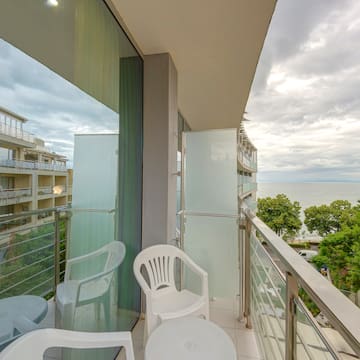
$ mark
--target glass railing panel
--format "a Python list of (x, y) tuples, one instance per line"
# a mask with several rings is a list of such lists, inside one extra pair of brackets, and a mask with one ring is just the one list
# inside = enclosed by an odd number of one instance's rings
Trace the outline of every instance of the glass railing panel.
[[(360, 337), (358, 325), (360, 314), (358, 308), (334, 287), (318, 272), (292, 249), (259, 219), (246, 210), (245, 215), (245, 254), (250, 253), (250, 262), (245, 261), (245, 315), (250, 314), (247, 318), (251, 320), (257, 335), (262, 355), (266, 359), (290, 358), (301, 359), (330, 359), (359, 358), (359, 342)], [(290, 305), (285, 307), (285, 303)]]
[(266, 355), (266, 359), (272, 359), (276, 360), (285, 358), (285, 299), (286, 285), (282, 275), (265, 250), (260, 241), (253, 235), (250, 242), (251, 264), (250, 272), (251, 276), (251, 310), (252, 318), (258, 339), (261, 344), (261, 347)]
[[(184, 215), (185, 221), (183, 239), (183, 244), (185, 252), (200, 266), (208, 272), (209, 290), (210, 297), (229, 297), (234, 298), (239, 292), (238, 249), (238, 220), (236, 216), (232, 217), (226, 217), (207, 214), (209, 215)], [(184, 274), (184, 283), (186, 287), (196, 291), (200, 285), (197, 277), (188, 272)]]
[(324, 360), (328, 360), (337, 359), (332, 354), (328, 348), (328, 345), (324, 342), (323, 338), (319, 329), (319, 325), (316, 324), (314, 319), (307, 309), (306, 309), (301, 301), (296, 301), (296, 332), (297, 336), (296, 349), (297, 358), (307, 360), (307, 359), (311, 360), (315, 359)]

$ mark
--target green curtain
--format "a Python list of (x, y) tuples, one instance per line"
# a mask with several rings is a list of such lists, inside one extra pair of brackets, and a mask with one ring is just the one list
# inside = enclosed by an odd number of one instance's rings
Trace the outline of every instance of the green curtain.
[(128, 318), (122, 318), (121, 327), (126, 330), (133, 326), (140, 312), (140, 290), (133, 273), (133, 263), (136, 256), (141, 249), (142, 227), (142, 172), (143, 142), (142, 95), (143, 67), (141, 57), (128, 57), (120, 59), (120, 124), (119, 147), (119, 215), (118, 228), (119, 240), (125, 244), (127, 253), (124, 261), (120, 268), (119, 281), (119, 308), (123, 310), (128, 314)]

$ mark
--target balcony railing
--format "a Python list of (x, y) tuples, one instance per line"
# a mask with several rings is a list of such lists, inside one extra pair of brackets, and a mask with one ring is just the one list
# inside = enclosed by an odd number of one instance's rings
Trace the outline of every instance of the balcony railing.
[[(48, 208), (43, 210), (37, 210), (6, 216), (1, 218), (0, 225), (3, 228), (9, 227), (7, 231), (3, 231), (0, 235), (0, 299), (12, 296), (31, 294), (46, 297), (54, 292), (56, 284), (64, 273), (65, 265), (65, 246), (67, 235), (68, 220), (65, 212), (60, 208)], [(52, 221), (45, 224), (32, 223), (32, 219), (45, 216), (48, 217), (52, 216)]]
[(35, 139), (35, 137), (31, 134), (19, 128), (8, 125), (9, 124), (0, 123), (0, 133), (9, 136), (29, 142), (34, 143)]
[(248, 154), (243, 151), (241, 147), (238, 147), (238, 160), (242, 166), (252, 171), (257, 171), (257, 161), (252, 157)]
[[(360, 310), (313, 267), (302, 258), (258, 218), (247, 209), (243, 211), (244, 219), (243, 243), (244, 247), (244, 278), (243, 287), (244, 301), (243, 308), (247, 321), (247, 326), (255, 329), (264, 359), (343, 359), (339, 353), (343, 352), (352, 358), (358, 358), (360, 354)], [(333, 328), (321, 328), (299, 297), (299, 288), (303, 289), (329, 321)], [(336, 338), (337, 344), (328, 340)], [(344, 344), (339, 349), (338, 343)]]
[[(262, 358), (269, 360), (292, 360), (343, 359), (342, 355), (355, 359), (360, 357), (360, 309), (356, 306), (311, 265), (301, 257), (247, 208), (241, 215), (183, 210), (179, 212), (181, 220), (181, 247), (206, 268), (209, 275), (209, 290), (230, 294), (238, 291), (238, 285), (240, 281), (239, 314), (244, 314), (248, 328), (254, 328)], [(331, 324), (331, 328), (323, 328), (313, 316), (299, 296), (304, 291)], [(238, 277), (233, 263), (237, 255), (235, 248), (238, 238), (235, 232), (236, 225), (240, 232), (238, 251), (240, 270)], [(228, 272), (232, 266), (233, 272)]]
[(9, 199), (16, 199), (24, 197), (28, 197), (32, 196), (32, 189), (30, 188), (17, 188), (13, 189), (4, 189), (0, 190), (0, 204), (4, 205), (4, 203), (7, 204)]
[(0, 159), (0, 167), (20, 168), (25, 169), (40, 170), (61, 171), (66, 171), (66, 165), (62, 164), (47, 163), (43, 162), (32, 161), (22, 160)]
[(256, 190), (257, 188), (257, 183), (251, 182), (247, 183), (239, 184), (239, 192), (240, 196), (242, 196), (248, 194), (248, 193)]

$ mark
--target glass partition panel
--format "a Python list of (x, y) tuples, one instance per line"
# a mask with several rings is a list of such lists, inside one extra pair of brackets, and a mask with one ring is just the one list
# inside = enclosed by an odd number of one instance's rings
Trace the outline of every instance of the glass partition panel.
[[(209, 292), (211, 297), (235, 297), (239, 292), (239, 235), (237, 185), (237, 158), (236, 129), (186, 132), (183, 137), (183, 150), (182, 157), (184, 172), (183, 176), (184, 186), (182, 209), (183, 213), (181, 226), (182, 232), (183, 248), (195, 262), (209, 273)], [(184, 282), (195, 284), (195, 279), (185, 274)]]
[[(184, 238), (184, 249), (186, 253), (190, 255), (193, 260), (208, 272), (209, 290), (210, 297), (220, 297), (233, 298), (238, 294), (239, 288), (239, 273), (237, 268), (238, 260), (238, 221), (236, 217), (232, 218), (208, 216), (197, 216), (185, 215)], [(186, 272), (184, 280), (186, 287), (190, 288), (195, 291), (199, 286), (198, 279), (192, 273)]]
[[(59, 316), (58, 326), (93, 331), (130, 330), (137, 320), (140, 309), (140, 290), (133, 276), (132, 261), (141, 248), (142, 150), (142, 60), (104, 2), (100, 0), (46, 1), (2, 0), (0, 7), (0, 60), (1, 66), (0, 91), (0, 218), (31, 211), (30, 218), (14, 219), (0, 226), (0, 246), (12, 248), (0, 252), (0, 267), (7, 266), (7, 257), (17, 256), (13, 238), (17, 241), (31, 232), (36, 239), (16, 247), (26, 249), (33, 261), (39, 246), (44, 248), (41, 257), (49, 267), (48, 273), (44, 268), (35, 281), (43, 280), (44, 284), (29, 292), (41, 299), (45, 296), (49, 300), (47, 313), (54, 323), (55, 310)], [(109, 261), (104, 253), (92, 259), (92, 264), (75, 265), (72, 274), (77, 280), (68, 279), (66, 270), (74, 259), (88, 256), (114, 243), (123, 243), (126, 253), (117, 269), (105, 275), (106, 281), (89, 281), (88, 292), (79, 292), (77, 285), (80, 279), (95, 277)], [(60, 208), (72, 208), (67, 214), (72, 215), (68, 230), (64, 230), (60, 221), (51, 212)], [(3, 295), (13, 299), (17, 294), (15, 283), (25, 284), (28, 276), (18, 270), (20, 278), (8, 289), (1, 283)], [(54, 285), (61, 280), (60, 289), (67, 287), (64, 309), (54, 302)], [(84, 293), (97, 292), (108, 280), (112, 277), (110, 290), (102, 291), (103, 296), (89, 299)], [(2, 324), (12, 323), (13, 319), (6, 316), (0, 320), (0, 340), (8, 334), (10, 327)], [(90, 358), (114, 358), (114, 351), (92, 351)], [(68, 239), (54, 247), (51, 243), (55, 235), (64, 231)], [(64, 356), (78, 359), (89, 358), (88, 354), (67, 352)], [(1, 232), (12, 230), (13, 237), (1, 238)], [(90, 307), (92, 316), (81, 315)], [(75, 304), (78, 299), (82, 304), (78, 310)], [(21, 334), (33, 329), (28, 326)], [(45, 284), (45, 274), (49, 279)]]

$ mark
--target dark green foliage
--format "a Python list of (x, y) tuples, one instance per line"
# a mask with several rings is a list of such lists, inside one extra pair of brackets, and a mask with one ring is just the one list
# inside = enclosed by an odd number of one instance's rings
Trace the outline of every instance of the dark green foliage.
[[(0, 299), (23, 294), (29, 294), (49, 297), (54, 289), (54, 244), (55, 228), (54, 223), (51, 223), (38, 226), (27, 232), (16, 232), (10, 235), (9, 242), (1, 247), (6, 249), (5, 257), (0, 265)], [(60, 240), (65, 240), (66, 236), (66, 225), (65, 220), (61, 220), (59, 225), (60, 227)], [(64, 250), (66, 241), (60, 242), (60, 248)], [(60, 261), (65, 260), (65, 250), (60, 256)], [(60, 266), (64, 269), (65, 263)]]
[(302, 223), (300, 219), (300, 212), (301, 208), (298, 201), (292, 203), (285, 194), (278, 194), (275, 198), (267, 197), (258, 199), (258, 207), (257, 216), (262, 220), (275, 232), (286, 240), (295, 236), (301, 228)]
[(330, 270), (330, 273), (334, 284), (337, 288), (354, 292), (358, 291), (360, 288), (360, 225), (355, 225), (351, 228), (347, 227), (337, 233), (329, 235), (323, 239), (319, 246), (319, 255), (313, 258), (313, 261), (319, 269), (322, 265), (326, 265)]
[(304, 222), (310, 232), (317, 232), (321, 236), (325, 236), (339, 231), (345, 227), (350, 227), (359, 222), (359, 207), (357, 206), (352, 207), (350, 202), (346, 200), (337, 200), (328, 205), (312, 206), (304, 210), (305, 218)]

